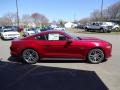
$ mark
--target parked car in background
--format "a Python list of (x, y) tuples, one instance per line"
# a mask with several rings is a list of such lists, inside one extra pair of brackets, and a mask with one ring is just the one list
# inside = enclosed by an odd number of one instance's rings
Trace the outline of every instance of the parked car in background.
[(85, 25), (81, 24), (78, 25), (74, 28), (80, 29), (84, 29)]
[(120, 25), (116, 24), (117, 23), (113, 23), (113, 26), (112, 31), (115, 32), (119, 32), (120, 30)]
[(34, 28), (27, 28), (29, 29), (25, 29), (23, 32), (23, 35), (24, 37), (34, 35), (35, 34), (35, 30), (37, 29)]
[(94, 22), (85, 26), (85, 31), (89, 31), (100, 32), (106, 32), (110, 33), (112, 31), (113, 27), (112, 23), (110, 22)]
[(54, 29), (50, 26), (44, 26), (46, 27), (42, 27), (41, 30), (42, 31), (52, 30)]
[(37, 28), (36, 26), (35, 31), (36, 34), (41, 32), (42, 29), (38, 27)]
[(80, 59), (89, 61), (91, 63), (95, 63), (93, 64), (99, 63), (103, 61), (104, 61), (104, 59), (108, 58), (111, 56), (112, 48), (112, 44), (111, 44), (108, 42), (104, 41), (100, 39), (89, 37), (81, 37), (75, 36), (71, 34), (58, 30), (47, 30), (49, 31), (44, 31), (34, 35), (24, 38), (17, 40), (13, 40), (10, 47), (11, 55), (12, 56), (14, 56), (21, 57), (24, 62), (27, 63), (31, 64), (36, 63), (39, 59), (44, 58), (78, 58)]
[(58, 30), (65, 31), (65, 28), (63, 27), (55, 27), (54, 30)]
[(20, 38), (20, 33), (19, 33), (15, 30), (11, 28), (5, 28), (1, 30), (1, 38), (4, 40), (17, 38)]
[(0, 36), (1, 38), (2, 27), (1, 25), (0, 28)]

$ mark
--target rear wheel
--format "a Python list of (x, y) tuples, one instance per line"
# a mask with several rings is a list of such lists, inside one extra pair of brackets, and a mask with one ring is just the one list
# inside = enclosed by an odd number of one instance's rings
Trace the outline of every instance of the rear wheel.
[(101, 63), (104, 59), (105, 56), (103, 50), (99, 49), (93, 49), (89, 51), (87, 58), (89, 62), (94, 64)]
[(104, 33), (105, 31), (102, 27), (100, 30), (101, 33)]
[(118, 32), (119, 30), (119, 28), (117, 26), (115, 29), (115, 32)]
[(107, 33), (110, 33), (112, 31), (108, 30)]
[(5, 40), (3, 36), (0, 37), (2, 38), (0, 39)]
[(85, 28), (85, 31), (88, 32), (89, 32), (89, 30), (86, 26)]
[(22, 58), (24, 62), (30, 64), (34, 64), (39, 60), (39, 56), (37, 52), (35, 50), (31, 49), (25, 49), (22, 53)]

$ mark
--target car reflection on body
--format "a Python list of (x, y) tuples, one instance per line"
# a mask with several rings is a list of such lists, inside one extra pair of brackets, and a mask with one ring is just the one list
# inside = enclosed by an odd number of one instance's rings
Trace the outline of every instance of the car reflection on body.
[(56, 30), (47, 30), (49, 31), (45, 31), (38, 33), (38, 34), (23, 38), (18, 40), (14, 40), (11, 42), (11, 46), (10, 48), (11, 52), (11, 56), (20, 56), (25, 63), (33, 64), (35, 63), (42, 58), (78, 58), (80, 59), (89, 61), (91, 63), (95, 64), (100, 63), (107, 58), (108, 58), (111, 56), (112, 46), (113, 45), (108, 42), (106, 42), (106, 41), (91, 37), (78, 37), (62, 31)]

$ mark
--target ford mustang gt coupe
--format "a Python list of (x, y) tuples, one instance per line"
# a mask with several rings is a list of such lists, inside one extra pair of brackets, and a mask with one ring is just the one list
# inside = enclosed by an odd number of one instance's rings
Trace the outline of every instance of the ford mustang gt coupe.
[(100, 39), (91, 37), (83, 37), (75, 36), (67, 32), (60, 31), (56, 30), (47, 30), (49, 31), (44, 31), (37, 34), (20, 39), (15, 40), (11, 41), (10, 52), (11, 50), (11, 56), (16, 56), (22, 58), (21, 60), (25, 62), (25, 63), (32, 64), (36, 63), (36, 62), (42, 58), (76, 58), (82, 60), (86, 60), (91, 63), (96, 64), (101, 62), (110, 57), (111, 57), (112, 48), (112, 44), (110, 44), (110, 43)]

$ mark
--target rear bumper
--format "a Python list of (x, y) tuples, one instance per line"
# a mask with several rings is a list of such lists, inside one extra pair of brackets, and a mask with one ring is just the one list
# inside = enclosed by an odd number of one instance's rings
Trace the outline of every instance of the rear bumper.
[(17, 48), (11, 47), (10, 48), (10, 55), (12, 56), (19, 57), (20, 55), (19, 50)]
[(11, 56), (13, 56), (18, 57), (19, 55), (18, 54), (14, 52), (10, 52)]

